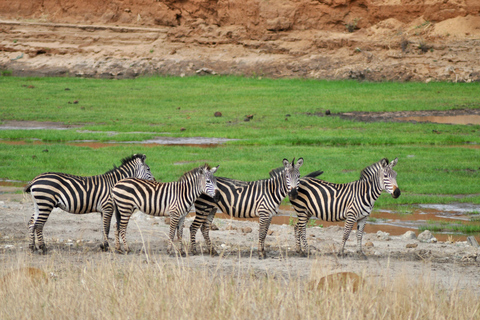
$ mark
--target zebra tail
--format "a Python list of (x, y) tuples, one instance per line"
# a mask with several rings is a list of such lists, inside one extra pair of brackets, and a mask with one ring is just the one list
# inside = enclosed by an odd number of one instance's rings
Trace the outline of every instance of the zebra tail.
[(319, 171), (315, 171), (308, 174), (303, 177), (310, 177), (315, 178), (321, 175), (322, 173), (323, 175), (323, 171), (321, 170), (317, 170)]
[(33, 180), (29, 182), (28, 182), (26, 186), (24, 187), (23, 192), (28, 193), (32, 192), (31, 191), (31, 187), (33, 184)]
[(121, 217), (120, 213), (116, 204), (115, 201), (112, 200), (113, 209), (114, 211), (116, 220), (116, 224), (117, 230), (119, 230)]

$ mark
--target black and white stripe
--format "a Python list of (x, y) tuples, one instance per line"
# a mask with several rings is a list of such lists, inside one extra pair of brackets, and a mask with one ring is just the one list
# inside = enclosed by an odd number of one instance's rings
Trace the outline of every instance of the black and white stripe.
[(401, 195), (396, 180), (397, 173), (392, 169), (398, 163), (398, 158), (389, 163), (387, 159), (383, 159), (362, 170), (359, 180), (344, 184), (331, 183), (310, 177), (300, 179), (297, 198), (290, 200), (297, 214), (298, 221), (295, 227), (295, 234), (297, 251), (305, 255), (307, 247), (306, 234), (306, 226), (309, 219), (313, 216), (326, 221), (341, 221), (346, 220), (340, 254), (343, 255), (345, 245), (354, 224), (357, 223), (357, 252), (363, 255), (362, 246), (362, 237), (366, 221), (372, 210), (375, 202), (384, 189), (396, 199)]
[(259, 258), (265, 258), (264, 244), (267, 233), (272, 217), (278, 212), (278, 208), (283, 199), (289, 194), (291, 200), (296, 197), (299, 178), (300, 177), (299, 170), (303, 163), (303, 159), (301, 157), (297, 162), (297, 164), (291, 163), (286, 159), (283, 160), (283, 167), (278, 168), (271, 171), (269, 179), (246, 182), (227, 178), (217, 177), (217, 183), (218, 189), (217, 196), (218, 202), (206, 195), (201, 195), (195, 202), (196, 217), (190, 228), (191, 244), (191, 250), (192, 254), (196, 253), (195, 237), (198, 229), (200, 227), (207, 246), (212, 254), (214, 251), (209, 236), (209, 227), (217, 211), (217, 207), (224, 213), (237, 218), (248, 218), (259, 217), (259, 243), (258, 250)]
[[(203, 193), (213, 197), (217, 188), (216, 179), (213, 174), (217, 171), (218, 167), (211, 168), (207, 165), (204, 165), (185, 173), (177, 182), (161, 183), (131, 178), (123, 180), (116, 184), (112, 191), (112, 196), (114, 204), (117, 221), (116, 242), (116, 250), (121, 251), (121, 248), (119, 236), (121, 235), (125, 251), (129, 251), (126, 239), (126, 230), (130, 217), (136, 209), (147, 214), (157, 216), (170, 216), (170, 231), (169, 236), (171, 241), (168, 248), (168, 252), (171, 251), (176, 230), (179, 225), (183, 225), (183, 221), (196, 199)], [(179, 231), (178, 236), (181, 241), (181, 232)]]
[(130, 177), (136, 177), (142, 179), (154, 180), (149, 167), (145, 163), (146, 156), (142, 154), (135, 154), (122, 160), (122, 165), (111, 170), (101, 175), (84, 177), (52, 172), (40, 174), (36, 177), (24, 187), (24, 192), (31, 193), (33, 200), (35, 211), (29, 223), (30, 249), (33, 251), (37, 250), (35, 243), (35, 234), (36, 234), (40, 249), (46, 254), (47, 249), (44, 242), (43, 235), (43, 228), (52, 210), (56, 207), (68, 212), (76, 214), (83, 214), (95, 212), (100, 212), (102, 215), (103, 226), (102, 231), (104, 240), (102, 245), (102, 249), (107, 250), (108, 246), (108, 237), (113, 209), (110, 193), (114, 185), (122, 179)]

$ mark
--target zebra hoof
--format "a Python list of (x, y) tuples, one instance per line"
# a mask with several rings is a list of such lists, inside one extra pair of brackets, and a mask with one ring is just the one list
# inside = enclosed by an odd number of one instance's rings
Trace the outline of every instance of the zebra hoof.
[(190, 251), (190, 255), (193, 255), (191, 256), (196, 255), (197, 255), (197, 251), (196, 248), (191, 248)]
[(109, 250), (109, 246), (108, 242), (104, 242), (106, 243), (100, 244), (100, 247), (103, 252), (107, 252)]
[(306, 251), (300, 251), (299, 253), (300, 257), (308, 257), (308, 255)]
[(357, 252), (357, 258), (361, 260), (368, 260), (368, 259), (364, 252)]
[(42, 255), (46, 255), (48, 250), (47, 249), (46, 245), (44, 244), (43, 244), (39, 246), (39, 250), (43, 251), (41, 253)]
[(32, 253), (34, 253), (38, 250), (36, 246), (34, 245), (30, 245), (29, 248), (30, 249)]
[(213, 248), (210, 248), (209, 252), (210, 256), (217, 256), (219, 255), (217, 251), (212, 247)]
[(259, 253), (259, 257), (258, 255), (259, 260), (263, 260), (267, 258), (267, 255), (263, 252), (264, 253)]

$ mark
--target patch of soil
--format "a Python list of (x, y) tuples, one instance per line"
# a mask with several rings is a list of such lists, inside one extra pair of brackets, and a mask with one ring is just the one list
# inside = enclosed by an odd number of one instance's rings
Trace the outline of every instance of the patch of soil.
[(61, 2), (50, 0), (41, 1), (26, 0), (21, 2), (5, 1), (0, 3), (0, 27), (2, 34), (0, 41), (0, 69), (3, 75), (70, 76), (108, 78), (132, 78), (142, 75), (198, 75), (209, 74), (326, 79), (352, 79), (376, 81), (429, 81), (433, 80), (468, 82), (480, 80), (480, 66), (477, 62), (480, 54), (480, 7), (476, 1), (413, 0), (407, 1), (380, 0), (376, 1), (346, 1), (342, 0), (312, 1), (307, 0), (263, 1), (254, 0), (210, 1), (197, 0), (176, 2), (167, 0), (153, 2), (144, 0), (96, 2), (88, 1)]
[(332, 113), (331, 115), (337, 116), (343, 119), (354, 120), (365, 122), (403, 122), (407, 121), (416, 122), (413, 120), (407, 120), (403, 118), (420, 117), (452, 117), (468, 115), (473, 115), (480, 116), (480, 109), (453, 109), (451, 110), (433, 110), (411, 111), (387, 112), (360, 112), (338, 113)]
[[(368, 277), (395, 276), (405, 275), (414, 279), (429, 275), (434, 282), (446, 288), (454, 288), (469, 289), (480, 293), (479, 250), (463, 242), (447, 242), (427, 243), (414, 239), (407, 239), (402, 236), (378, 236), (370, 231), (368, 222), (363, 242), (367, 260), (360, 259), (354, 252), (356, 248), (356, 238), (353, 231), (346, 245), (346, 258), (338, 258), (335, 253), (340, 249), (343, 231), (343, 227), (335, 226), (326, 228), (312, 227), (307, 229), (307, 237), (310, 247), (310, 255), (306, 258), (299, 256), (295, 250), (293, 226), (285, 225), (271, 225), (266, 240), (267, 260), (257, 259), (258, 231), (258, 222), (224, 219), (213, 220), (218, 229), (210, 232), (213, 243), (222, 256), (211, 256), (206, 253), (182, 258), (192, 267), (202, 268), (206, 266), (227, 271), (232, 268), (239, 269), (259, 275), (268, 274), (276, 274), (306, 278), (320, 265), (330, 267), (332, 272), (345, 271), (363, 274)], [(44, 227), (44, 234), (50, 255), (61, 254), (64, 263), (72, 263), (76, 265), (100, 259), (105, 255), (120, 255), (101, 252), (99, 245), (102, 238), (100, 214), (73, 215), (55, 208)], [(2, 223), (0, 227), (0, 250), (5, 267), (17, 263), (18, 254), (28, 254), (27, 223), (33, 213), (33, 204), (30, 198), (18, 193), (19, 188), (0, 187), (0, 209), (2, 213)], [(165, 218), (153, 217), (140, 213), (135, 213), (130, 221), (127, 233), (127, 239), (132, 251), (131, 255), (145, 256), (145, 247), (150, 257), (157, 256), (167, 262), (175, 262), (179, 258), (167, 255), (168, 235), (169, 226), (165, 222)], [(184, 239), (189, 240), (189, 227), (193, 219), (187, 217), (184, 232)], [(196, 236), (199, 251), (205, 250), (203, 239), (200, 232)], [(29, 259), (35, 266), (35, 261), (44, 259), (41, 255), (35, 254)], [(118, 262), (130, 263), (119, 256)], [(112, 239), (109, 244), (115, 245)]]

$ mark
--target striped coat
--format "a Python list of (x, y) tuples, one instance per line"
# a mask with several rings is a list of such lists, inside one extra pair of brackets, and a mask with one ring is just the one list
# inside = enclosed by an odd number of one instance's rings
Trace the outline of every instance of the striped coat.
[(397, 158), (389, 164), (387, 159), (383, 159), (362, 170), (359, 180), (344, 184), (331, 183), (310, 177), (302, 178), (299, 185), (297, 198), (290, 200), (298, 217), (298, 221), (295, 227), (295, 235), (297, 251), (304, 254), (307, 247), (306, 236), (306, 226), (309, 219), (313, 216), (326, 221), (346, 221), (343, 235), (342, 248), (339, 253), (343, 255), (345, 244), (355, 223), (357, 223), (357, 251), (362, 255), (362, 238), (366, 220), (373, 208), (375, 202), (384, 189), (396, 199), (401, 195), (396, 180), (397, 173), (393, 169), (397, 162)]
[(95, 212), (100, 212), (102, 216), (103, 227), (102, 228), (103, 239), (102, 250), (108, 250), (108, 237), (113, 209), (110, 193), (114, 185), (123, 178), (132, 177), (137, 177), (143, 179), (154, 180), (149, 167), (145, 163), (146, 156), (142, 154), (135, 154), (122, 160), (122, 165), (111, 170), (101, 175), (84, 177), (61, 173), (50, 172), (41, 174), (36, 177), (25, 186), (24, 192), (31, 193), (34, 205), (34, 213), (29, 222), (30, 249), (33, 251), (37, 250), (35, 243), (35, 234), (39, 243), (39, 247), (45, 254), (47, 250), (43, 237), (43, 228), (51, 212), (55, 208), (59, 208), (65, 211), (76, 214), (83, 214)]

